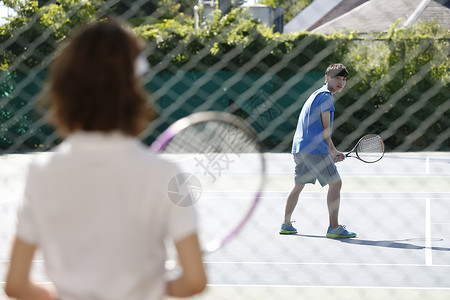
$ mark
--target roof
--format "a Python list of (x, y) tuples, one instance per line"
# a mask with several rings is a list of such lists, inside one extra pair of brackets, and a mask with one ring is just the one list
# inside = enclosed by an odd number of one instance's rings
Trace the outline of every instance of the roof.
[(327, 14), (343, 2), (348, 2), (350, 1), (338, 0), (314, 0), (311, 4), (306, 7), (290, 21), (284, 25), (284, 33), (297, 32), (301, 31), (306, 30), (314, 24), (323, 18)]
[(311, 26), (307, 29), (310, 30), (310, 31), (324, 24), (333, 20), (350, 11), (364, 3), (370, 1), (368, 0), (349, 0), (351, 1), (346, 0), (348, 1), (343, 1), (330, 11), (321, 19), (316, 22)]
[(432, 19), (436, 20), (438, 24), (442, 25), (445, 28), (450, 29), (450, 0), (435, 0), (431, 1), (420, 15), (417, 20), (417, 22), (421, 22), (426, 21)]
[[(342, 0), (335, 6), (330, 9), (311, 25), (306, 29), (315, 33), (329, 34), (336, 32), (347, 32), (354, 31), (362, 33), (377, 32), (387, 31), (396, 20), (400, 20), (398, 25), (403, 26), (425, 21), (434, 20), (446, 28), (450, 30), (450, 0)], [(300, 24), (301, 20), (297, 19), (295, 24)], [(308, 15), (303, 15), (302, 18), (308, 18)], [(298, 31), (305, 30), (300, 28)], [(324, 0), (316, 0), (313, 2)], [(285, 28), (289, 26), (289, 22)]]

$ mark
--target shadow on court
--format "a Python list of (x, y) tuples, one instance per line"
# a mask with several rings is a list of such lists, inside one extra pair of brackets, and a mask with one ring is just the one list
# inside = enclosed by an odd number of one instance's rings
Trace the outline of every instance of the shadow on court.
[[(417, 239), (406, 239), (401, 241), (395, 240), (390, 241), (388, 240), (366, 240), (351, 238), (345, 238), (341, 239), (335, 239), (335, 241), (350, 244), (366, 246), (384, 247), (389, 248), (406, 249), (419, 250), (423, 250), (427, 248), (426, 246), (417, 245), (407, 242), (410, 240), (419, 240)], [(312, 235), (298, 234), (294, 235), (296, 236), (303, 237), (325, 239), (329, 239), (325, 236)], [(440, 247), (430, 247), (428, 248), (434, 251), (450, 251), (450, 248)], [(443, 241), (443, 239), (433, 239), (433, 241)]]

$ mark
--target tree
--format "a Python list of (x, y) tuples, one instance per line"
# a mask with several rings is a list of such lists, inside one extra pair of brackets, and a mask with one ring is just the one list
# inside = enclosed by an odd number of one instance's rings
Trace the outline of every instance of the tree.
[(290, 21), (307, 6), (314, 1), (312, 0), (260, 0), (259, 3), (274, 7), (279, 6), (284, 9), (284, 22), (286, 23)]
[(71, 31), (81, 25), (92, 21), (97, 11), (97, 6), (103, 2), (98, 0), (92, 1), (70, 0), (62, 0), (41, 6), (38, 1), (7, 0), (2, 2), (7, 6), (14, 10), (17, 15), (11, 17), (7, 23), (0, 27), (0, 63), (1, 69), (5, 69), (14, 62), (16, 72), (27, 72), (32, 68), (41, 63), (50, 54), (54, 51), (58, 43), (66, 38)]

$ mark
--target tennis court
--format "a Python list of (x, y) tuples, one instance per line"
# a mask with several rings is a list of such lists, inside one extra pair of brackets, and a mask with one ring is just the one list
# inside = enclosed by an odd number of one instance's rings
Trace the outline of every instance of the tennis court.
[[(359, 234), (356, 239), (331, 240), (324, 237), (327, 225), (326, 190), (317, 185), (308, 187), (303, 193), (293, 217), (299, 230), (299, 234), (287, 236), (277, 234), (282, 220), (285, 199), (292, 183), (292, 163), (290, 154), (266, 153), (268, 165), (268, 180), (264, 195), (256, 211), (239, 236), (224, 248), (204, 258), (209, 276), (209, 287), (205, 293), (194, 299), (284, 299), (291, 298), (314, 299), (448, 299), (450, 295), (450, 283), (448, 276), (450, 269), (450, 169), (450, 153), (388, 153), (379, 163), (367, 164), (350, 158), (338, 165), (343, 181), (340, 221)], [(2, 167), (0, 220), (1, 224), (0, 277), (4, 278), (8, 254), (9, 240), (14, 224), (13, 218), (16, 195), (22, 181), (27, 163), (32, 159), (32, 155), (5, 155), (0, 158)], [(33, 265), (33, 277), (42, 282), (46, 282), (42, 259), (37, 257)], [(237, 198), (248, 197), (250, 191), (242, 190), (229, 191)], [(203, 191), (213, 198), (216, 191)]]
[[(145, 41), (146, 49), (139, 57), (146, 59), (151, 68), (140, 77), (158, 115), (138, 137), (149, 146), (173, 123), (195, 113), (209, 111), (232, 113), (249, 124), (265, 146), (268, 178), (256, 210), (238, 236), (223, 248), (203, 258), (209, 278), (208, 290), (192, 299), (264, 299), (365, 299), (420, 299), (433, 300), (450, 299), (450, 72), (449, 1), (405, 0), (338, 1), (334, 0), (258, 1), (236, 1), (112, 0), (78, 1), (0, 1), (0, 8), (8, 7), (8, 19), (0, 19), (0, 144), (0, 287), (4, 284), (19, 192), (24, 181), (27, 166), (37, 155), (42, 155), (61, 142), (61, 137), (47, 122), (45, 107), (38, 106), (51, 63), (61, 45), (80, 26), (101, 20), (110, 13), (131, 27), (138, 37)], [(369, 165), (351, 157), (337, 165), (343, 181), (339, 222), (358, 234), (356, 239), (331, 240), (325, 237), (328, 224), (327, 190), (318, 184), (305, 187), (292, 218), (298, 231), (297, 235), (279, 235), (287, 195), (292, 187), (294, 163), (290, 151), (300, 111), (310, 95), (325, 84), (327, 66), (342, 62), (348, 72), (345, 88), (335, 94), (335, 112), (333, 123), (333, 142), (340, 151), (350, 150), (363, 135), (377, 134), (384, 140), (387, 152), (382, 160)], [(231, 177), (221, 176), (219, 185), (197, 187), (197, 191), (213, 201), (226, 225), (232, 222), (224, 206), (234, 203), (241, 213), (244, 200), (251, 201), (255, 192), (246, 181), (257, 182), (253, 167), (244, 172), (240, 165), (226, 161)], [(33, 262), (32, 278), (42, 284), (49, 281), (45, 274), (43, 256), (38, 253)], [(203, 148), (201, 160), (190, 160), (191, 164), (203, 166), (203, 160), (210, 151)], [(264, 21), (259, 14), (261, 8), (273, 19)], [(1, 287), (0, 300), (7, 299)], [(228, 201), (221, 201), (224, 191)]]

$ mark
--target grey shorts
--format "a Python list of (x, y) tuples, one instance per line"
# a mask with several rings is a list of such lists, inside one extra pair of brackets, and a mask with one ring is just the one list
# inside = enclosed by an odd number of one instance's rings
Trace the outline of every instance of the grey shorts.
[(340, 180), (340, 176), (338, 172), (334, 162), (329, 154), (317, 154), (303, 153), (295, 153), (293, 154), (296, 165), (295, 170), (295, 184), (305, 184), (310, 183), (314, 184), (318, 180), (322, 187), (330, 183)]

